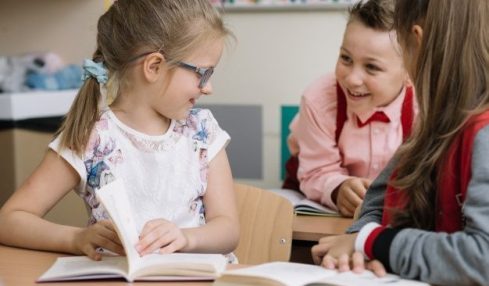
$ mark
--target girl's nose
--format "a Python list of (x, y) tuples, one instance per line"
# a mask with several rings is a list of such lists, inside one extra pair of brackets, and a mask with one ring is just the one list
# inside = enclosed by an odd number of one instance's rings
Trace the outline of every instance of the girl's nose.
[(211, 95), (213, 90), (212, 86), (211, 81), (207, 81), (207, 82), (201, 89), (201, 93), (205, 95)]

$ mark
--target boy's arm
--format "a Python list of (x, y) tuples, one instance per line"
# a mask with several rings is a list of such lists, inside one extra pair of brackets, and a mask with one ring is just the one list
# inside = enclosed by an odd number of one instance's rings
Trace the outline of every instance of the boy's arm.
[(337, 145), (334, 132), (336, 127), (334, 114), (330, 114), (331, 118), (325, 119), (328, 115), (316, 110), (313, 102), (309, 102), (307, 97), (303, 96), (298, 120), (291, 126), (291, 130), (299, 145), (299, 162), (298, 177), (301, 189), (309, 199), (319, 202), (331, 208), (336, 209), (336, 206), (331, 197), (332, 192), (344, 181), (349, 178), (347, 170), (341, 167), (342, 160)]
[(381, 223), (383, 211), (384, 203), (384, 198), (385, 192), (387, 188), (387, 184), (397, 163), (396, 155), (389, 162), (383, 171), (379, 175), (372, 183), (367, 191), (365, 198), (362, 204), (361, 210), (358, 218), (346, 232), (349, 233), (358, 232), (362, 227), (368, 223), (372, 222)]

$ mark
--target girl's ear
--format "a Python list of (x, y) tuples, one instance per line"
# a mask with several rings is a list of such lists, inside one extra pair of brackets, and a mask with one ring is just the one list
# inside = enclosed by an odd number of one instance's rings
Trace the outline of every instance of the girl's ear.
[(415, 25), (412, 27), (412, 31), (414, 35), (416, 40), (417, 48), (419, 48), (421, 44), (423, 35), (423, 30), (420, 25)]
[(157, 52), (156, 52), (151, 54), (146, 57), (143, 63), (143, 67), (144, 77), (150, 82), (154, 82), (158, 80), (158, 79), (165, 70), (164, 65), (166, 62), (164, 57), (161, 53)]

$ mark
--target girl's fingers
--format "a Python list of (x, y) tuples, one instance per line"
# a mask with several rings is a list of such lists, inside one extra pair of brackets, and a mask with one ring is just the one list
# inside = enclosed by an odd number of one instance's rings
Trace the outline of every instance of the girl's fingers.
[(161, 221), (161, 223), (157, 223), (157, 222), (153, 220), (148, 222), (144, 225), (139, 237), (142, 239), (148, 235), (155, 231), (155, 229), (161, 228), (163, 224)]
[(101, 260), (101, 254), (97, 252), (95, 247), (93, 245), (89, 244), (88, 244), (83, 247), (83, 251), (85, 254), (87, 256), (93, 260), (97, 261)]
[(122, 255), (124, 254), (124, 250), (122, 246), (121, 245), (106, 237), (99, 234), (100, 235), (96, 235), (93, 241), (93, 242), (97, 247), (101, 247), (116, 253)]
[(326, 254), (323, 258), (321, 265), (326, 268), (329, 269), (335, 269), (336, 267), (338, 262), (337, 261), (334, 257), (327, 255)]
[(323, 258), (327, 253), (330, 248), (329, 244), (331, 237), (324, 237), (319, 240), (318, 244), (314, 245), (311, 249), (311, 253), (314, 263), (318, 265), (323, 261)]
[(365, 261), (362, 253), (358, 252), (355, 252), (352, 256), (352, 271), (356, 273), (360, 273), (364, 271), (362, 270), (365, 270)]
[(338, 270), (341, 272), (345, 272), (350, 270), (350, 258), (348, 254), (343, 254), (339, 257), (338, 262)]
[(376, 275), (380, 277), (385, 276), (387, 273), (385, 269), (385, 268), (381, 262), (377, 260), (374, 260), (367, 263), (367, 269), (371, 270)]
[(183, 246), (182, 242), (178, 240), (173, 240), (172, 242), (161, 248), (160, 247), (159, 253), (162, 254), (166, 254), (173, 253), (181, 249)]

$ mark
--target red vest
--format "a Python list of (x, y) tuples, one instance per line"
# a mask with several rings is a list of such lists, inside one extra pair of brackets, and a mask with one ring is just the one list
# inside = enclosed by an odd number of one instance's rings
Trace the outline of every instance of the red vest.
[[(473, 142), (479, 130), (489, 124), (489, 110), (470, 118), (462, 131), (456, 136), (448, 151), (447, 157), (442, 168), (439, 169), (438, 184), (436, 202), (436, 212), (435, 231), (451, 233), (463, 229), (464, 225), (464, 220), (462, 212), (462, 205), (464, 201), (468, 186), (471, 179), (472, 155)], [(389, 185), (386, 191), (384, 202), (384, 210), (382, 220), (382, 225), (388, 225), (392, 219), (391, 214), (388, 210), (395, 208), (403, 208), (406, 202), (402, 198), (402, 193)], [(391, 179), (396, 176), (396, 172), (394, 172)]]

